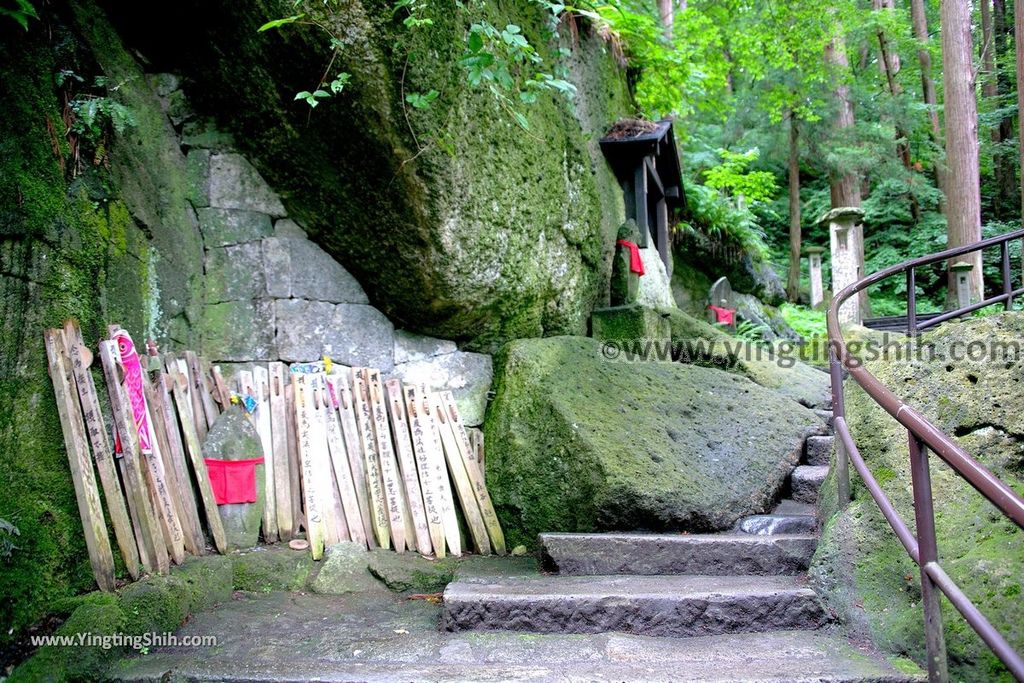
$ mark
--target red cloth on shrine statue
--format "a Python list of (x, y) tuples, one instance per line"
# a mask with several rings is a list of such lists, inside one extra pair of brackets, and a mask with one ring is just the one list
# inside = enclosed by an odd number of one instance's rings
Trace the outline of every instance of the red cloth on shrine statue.
[(257, 501), (255, 465), (264, 463), (264, 458), (249, 459), (232, 461), (205, 459), (215, 500), (218, 505), (237, 503), (252, 503)]
[(630, 271), (637, 274), (642, 277), (645, 273), (639, 246), (631, 241), (619, 239), (616, 244), (630, 250)]
[(712, 310), (715, 314), (717, 323), (729, 325), (733, 325), (735, 321), (735, 317), (736, 309), (730, 309), (713, 305), (709, 305), (708, 308)]

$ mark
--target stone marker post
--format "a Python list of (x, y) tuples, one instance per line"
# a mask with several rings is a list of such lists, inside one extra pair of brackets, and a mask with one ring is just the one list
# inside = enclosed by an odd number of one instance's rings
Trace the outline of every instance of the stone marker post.
[(971, 298), (971, 272), (975, 266), (971, 263), (966, 261), (961, 261), (953, 264), (950, 268), (954, 274), (956, 286), (957, 304), (958, 308), (963, 308), (968, 306), (972, 303)]
[(825, 251), (823, 247), (807, 247), (804, 252), (808, 255), (809, 263), (810, 285), (810, 303), (812, 308), (817, 306), (822, 303), (824, 298), (823, 289), (821, 254)]
[[(856, 282), (861, 276), (857, 263), (857, 250), (855, 242), (855, 228), (857, 221), (864, 216), (863, 210), (857, 207), (837, 207), (825, 213), (817, 222), (829, 224), (833, 292), (837, 293), (846, 287)], [(861, 324), (861, 314), (858, 297), (853, 295), (843, 304), (838, 313), (838, 319), (841, 324)]]

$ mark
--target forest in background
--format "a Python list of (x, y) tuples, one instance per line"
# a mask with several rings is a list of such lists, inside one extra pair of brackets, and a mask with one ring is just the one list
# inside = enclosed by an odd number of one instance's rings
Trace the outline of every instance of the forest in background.
[[(612, 0), (602, 3), (531, 0), (549, 18), (552, 34), (596, 30), (627, 71), (641, 118), (675, 117), (686, 176), (687, 208), (677, 218), (678, 236), (696, 233), (769, 259), (786, 279), (789, 301), (800, 304), (808, 287), (802, 246), (828, 246), (828, 229), (816, 222), (832, 206), (858, 206), (863, 209), (862, 270), (866, 274), (907, 259), (1019, 227), (1021, 203), (1017, 48), (1015, 38), (1024, 10), (1004, 0), (958, 3), (935, 0), (843, 0), (824, 5), (808, 0)], [(547, 93), (573, 101), (574, 88), (564, 77), (564, 47), (554, 54), (532, 44), (516, 25), (491, 25), (484, 0), (456, 0), (460, 12), (471, 19), (459, 65), (470, 90), (493, 96), (500, 109), (532, 136), (524, 110)], [(319, 82), (294, 96), (314, 108), (333, 97), (344, 97), (349, 80), (347, 38), (332, 29), (332, 18), (345, 10), (336, 0), (324, 0), (322, 8), (295, 4), (296, 14), (267, 22), (260, 31), (286, 31), (301, 23), (323, 31), (326, 68)], [(415, 70), (422, 36), (444, 15), (430, 0), (397, 0), (389, 3), (406, 28), (406, 66)], [(433, 130), (417, 130), (417, 117), (447, 95), (435, 89), (403, 92), (405, 114), (418, 156), (433, 144), (444, 150), (451, 144)], [(923, 311), (941, 309), (950, 298), (945, 268), (938, 266), (918, 272), (918, 300)], [(871, 290), (870, 315), (904, 314), (906, 284), (892, 280)], [(116, 110), (104, 111), (105, 97), (95, 96), (77, 113), (87, 126), (118, 125)], [(30, 0), (17, 0), (0, 7), (0, 12), (26, 27), (38, 17)], [(975, 269), (974, 296), (980, 298), (984, 280), (998, 282), (998, 263)], [(796, 321), (802, 314), (791, 307), (788, 312)], [(1020, 245), (1013, 245), (1012, 256), (1020, 258)]]
[[(689, 207), (679, 231), (700, 231), (767, 254), (780, 273), (789, 272), (803, 245), (828, 246), (828, 231), (816, 221), (832, 206), (862, 206), (865, 274), (904, 260), (1020, 227), (1021, 204), (1015, 23), (1022, 11), (1004, 0), (958, 3), (927, 0), (816, 3), (802, 0), (749, 3), (726, 0), (659, 0), (657, 10), (639, 3), (624, 7), (606, 6), (599, 11), (622, 40), (626, 54), (643, 67), (636, 81), (637, 98), (647, 116), (676, 115), (683, 145)], [(947, 298), (946, 269), (937, 267), (918, 276), (921, 310), (941, 310)], [(872, 315), (905, 314), (905, 284), (897, 278), (871, 290)], [(803, 286), (791, 276), (787, 292), (794, 303), (807, 288), (805, 258)], [(998, 283), (997, 263), (984, 263), (985, 280)]]

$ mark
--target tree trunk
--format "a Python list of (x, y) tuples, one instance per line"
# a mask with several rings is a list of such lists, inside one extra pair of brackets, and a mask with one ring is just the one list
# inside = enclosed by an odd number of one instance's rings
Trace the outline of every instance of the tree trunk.
[[(977, 109), (975, 99), (970, 4), (956, 0), (943, 0), (941, 7), (942, 46), (946, 150), (948, 171), (947, 218), (948, 247), (953, 247), (971, 243), (981, 238), (980, 211), (980, 193)], [(963, 260), (975, 265), (971, 275), (971, 298), (978, 301), (983, 292), (980, 252), (975, 252), (955, 261)], [(948, 302), (956, 302), (955, 279), (950, 275)]]
[(1021, 191), (1021, 215), (1024, 216), (1024, 119), (1020, 118), (1024, 113), (1024, 88), (1019, 86), (1024, 83), (1024, 0), (1014, 0), (1014, 26), (1016, 61), (1018, 116), (1019, 152)]
[[(1007, 64), (1009, 33), (1007, 21), (1005, 0), (994, 0), (994, 51), (996, 66), (996, 83), (1000, 107), (1008, 106), (1007, 97), (1011, 91), (1011, 85), (1006, 75), (1005, 68)], [(1016, 213), (1016, 171), (1012, 155), (1004, 146), (997, 149), (995, 161), (999, 177), (998, 184), (1001, 211), (1000, 218), (1005, 220), (1013, 217)], [(999, 125), (999, 138), (1004, 145), (1014, 139), (1013, 115), (1003, 115)]]
[(667, 39), (671, 40), (673, 31), (674, 15), (674, 4), (675, 0), (658, 0), (658, 8), (664, 34)]
[[(834, 127), (839, 133), (854, 126), (855, 120), (853, 105), (850, 95), (850, 89), (845, 79), (849, 73), (849, 64), (841, 29), (838, 29), (835, 38), (825, 49), (825, 61), (835, 66), (838, 73), (838, 80), (833, 92), (838, 104)], [(860, 178), (854, 173), (842, 173), (832, 168), (830, 172), (830, 191), (832, 207), (861, 207)], [(857, 266), (859, 278), (866, 275), (865, 268), (863, 224), (858, 224), (854, 229), (854, 238), (857, 255)], [(862, 318), (870, 315), (870, 304), (866, 289), (858, 294)]]
[(791, 110), (789, 117), (790, 122), (789, 141), (788, 177), (789, 195), (789, 233), (790, 255), (789, 271), (787, 283), (787, 299), (795, 304), (799, 300), (800, 288), (801, 234), (801, 218), (799, 164), (799, 132), (795, 115)]
[[(981, 0), (980, 9), (982, 36), (982, 44), (980, 48), (982, 89), (982, 94), (992, 108), (999, 108), (999, 98), (995, 54), (996, 49), (991, 4), (991, 0)], [(993, 170), (996, 190), (993, 196), (993, 212), (997, 218), (1002, 218), (1005, 212), (1005, 199), (1004, 195), (1005, 181), (1003, 177), (1005, 165), (999, 146), (1002, 141), (1001, 127), (995, 126), (990, 129), (990, 137), (992, 144)]]
[[(896, 79), (901, 67), (899, 56), (888, 39), (884, 31), (878, 29), (877, 34), (880, 54), (879, 67), (886, 80), (890, 94), (895, 100), (902, 92), (902, 88)], [(898, 122), (895, 126), (896, 144), (896, 154), (905, 169), (907, 176), (911, 212), (913, 223), (918, 223), (920, 219), (920, 206), (912, 186), (914, 178), (909, 145), (909, 134)], [(890, 10), (894, 8), (894, 0), (873, 0), (873, 7), (875, 11)]]
[[(943, 142), (942, 131), (939, 119), (936, 90), (932, 74), (931, 56), (927, 46), (930, 39), (927, 26), (927, 18), (925, 13), (924, 0), (910, 0), (911, 13), (914, 35), (919, 44), (917, 51), (921, 74), (923, 99), (928, 108), (928, 112), (930, 123), (930, 136), (933, 143), (938, 149), (943, 149)], [(946, 172), (944, 159), (937, 159), (934, 165), (934, 171), (937, 188), (943, 193), (943, 198), (939, 204), (939, 212), (945, 214)]]

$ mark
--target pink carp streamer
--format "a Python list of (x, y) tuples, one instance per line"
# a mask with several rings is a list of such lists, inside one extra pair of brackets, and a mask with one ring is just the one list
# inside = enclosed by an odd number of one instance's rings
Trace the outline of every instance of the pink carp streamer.
[[(114, 334), (113, 339), (117, 343), (125, 378), (124, 382), (131, 406), (139, 438), (140, 448), (143, 454), (148, 455), (152, 453), (152, 439), (148, 419), (148, 410), (143, 389), (143, 382), (141, 362), (133, 341), (127, 331), (120, 330)], [(114, 449), (119, 453), (123, 451), (120, 440), (120, 435), (117, 435), (117, 442)]]

